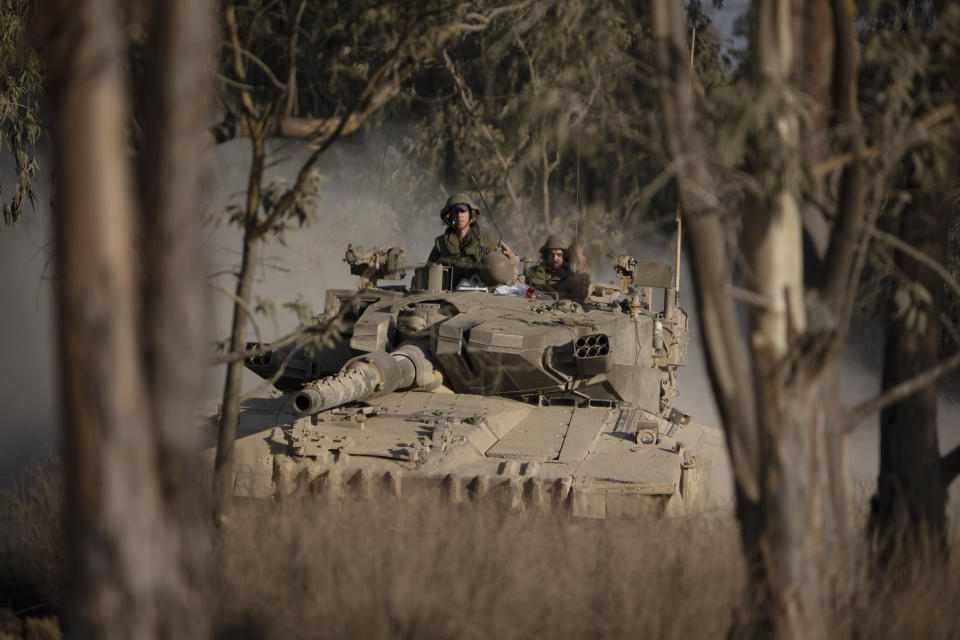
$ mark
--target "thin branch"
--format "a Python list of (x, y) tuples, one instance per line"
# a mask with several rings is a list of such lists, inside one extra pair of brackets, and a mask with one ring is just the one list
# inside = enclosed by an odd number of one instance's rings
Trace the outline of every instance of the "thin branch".
[(732, 298), (756, 307), (767, 309), (774, 309), (773, 301), (768, 296), (735, 286), (731, 284), (727, 286), (727, 291)]
[(849, 420), (846, 427), (848, 433), (853, 431), (864, 419), (877, 412), (908, 397), (933, 383), (941, 377), (960, 366), (960, 352), (941, 362), (941, 363), (914, 377), (892, 387), (885, 392), (852, 408), (849, 413)]
[(295, 341), (293, 348), (292, 347), (281, 362), (276, 371), (269, 379), (265, 379), (262, 383), (250, 391), (240, 396), (240, 402), (260, 394), (271, 386), (283, 376), (290, 361), (295, 353), (303, 346), (309, 342), (309, 340)]
[[(634, 202), (632, 202), (623, 217), (622, 222), (626, 223), (632, 218), (634, 210), (638, 210), (642, 218), (649, 203), (652, 199), (661, 189), (667, 185), (682, 168), (683, 158), (678, 158), (678, 161), (670, 161), (663, 170), (658, 173), (652, 180), (641, 189)], [(669, 217), (673, 217), (672, 213)]]
[[(246, 49), (242, 48), (239, 48), (240, 55), (247, 58), (252, 62), (266, 74), (268, 78), (275, 87), (282, 90), (286, 90), (287, 86), (279, 80), (267, 64), (254, 54)], [(241, 45), (230, 42), (227, 45), (235, 48)]]
[[(243, 65), (241, 53), (244, 49), (240, 46), (234, 6), (231, 2), (225, 9), (225, 20), (229, 33), (232, 48), (234, 53), (233, 58), (233, 69), (238, 81), (246, 84), (246, 73)], [(241, 104), (245, 113), (249, 130), (251, 134), (259, 129), (257, 122), (258, 117), (249, 91), (241, 88)]]
[(208, 286), (215, 291), (216, 291), (231, 299), (236, 305), (244, 311), (252, 325), (256, 333), (258, 342), (262, 341), (261, 334), (254, 315), (248, 304), (235, 294), (215, 284), (209, 284)]
[(273, 350), (279, 349), (285, 346), (295, 343), (306, 335), (312, 334), (317, 332), (317, 327), (313, 326), (307, 326), (299, 329), (271, 343), (265, 344), (258, 341), (257, 346), (249, 349), (222, 353), (212, 357), (208, 360), (208, 364), (212, 366), (220, 365), (261, 355)]
[(903, 252), (918, 262), (935, 272), (954, 293), (960, 297), (960, 285), (950, 272), (940, 263), (894, 235), (879, 230), (874, 226), (870, 225), (865, 228), (866, 233)]
[[(308, 139), (319, 145), (328, 144), (339, 137), (352, 133), (360, 127), (370, 114), (399, 92), (400, 82), (408, 76), (420, 58), (409, 54), (400, 63), (396, 54), (399, 44), (381, 68), (384, 72), (391, 64), (395, 65), (393, 82), (378, 87), (368, 84), (364, 91), (370, 93), (358, 100), (358, 104), (346, 119), (339, 115), (317, 118), (277, 117), (259, 123), (259, 132), (253, 132), (248, 122), (246, 127), (239, 123), (221, 123), (212, 127), (204, 138), (204, 148), (209, 148), (235, 138), (248, 137), (258, 133), (267, 138), (279, 137), (286, 138)], [(437, 29), (435, 41), (436, 48), (450, 38), (463, 31), (474, 31), (485, 28), (486, 24), (464, 23), (457, 21)], [(491, 19), (507, 12), (512, 12), (529, 5), (529, 1), (496, 8), (486, 17)], [(228, 8), (227, 24), (234, 50), (240, 49), (239, 38), (234, 39), (236, 28), (235, 18), (231, 20), (232, 5)], [(238, 80), (247, 80), (237, 59), (242, 57), (236, 53), (234, 61), (235, 72), (239, 66)], [(420, 26), (427, 16), (438, 12), (427, 12), (414, 17), (412, 21)], [(251, 100), (247, 104), (245, 94), (241, 94), (247, 114), (255, 116)], [(408, 33), (400, 38), (404, 42), (410, 38)]]
[(296, 51), (299, 32), (299, 27), (306, 5), (306, 0), (300, 0), (293, 17), (290, 28), (290, 33), (288, 41), (288, 77), (286, 85), (287, 91), (287, 95), (285, 111), (285, 115), (290, 116), (294, 115), (297, 99), (296, 66)]
[(209, 273), (206, 277), (209, 279), (214, 279), (224, 275), (231, 275), (239, 279), (240, 275), (239, 271), (231, 269), (227, 269)]
[(218, 72), (214, 72), (215, 77), (224, 83), (239, 89), (250, 91), (250, 90), (254, 90), (257, 88), (252, 85), (235, 80), (228, 77)]
[[(957, 114), (957, 105), (950, 104), (939, 107), (909, 128), (905, 134), (896, 140), (896, 144), (876, 145), (865, 148), (862, 152), (862, 159), (868, 162), (875, 159), (890, 146), (907, 149), (933, 139), (936, 127), (947, 122)], [(853, 152), (846, 152), (829, 157), (812, 167), (812, 174), (817, 178), (821, 178), (852, 163), (855, 157)]]
[(355, 113), (363, 113), (380, 81), (394, 65), (400, 57), (401, 52), (411, 39), (416, 21), (410, 20), (403, 35), (397, 45), (382, 64), (369, 78), (359, 98), (354, 104), (349, 111), (343, 114), (337, 127), (331, 135), (323, 141), (300, 168), (295, 183), (282, 197), (266, 220), (253, 230), (254, 237), (260, 237), (269, 231), (275, 222), (291, 208), (305, 184), (314, 164), (330, 145), (340, 137), (347, 123)]

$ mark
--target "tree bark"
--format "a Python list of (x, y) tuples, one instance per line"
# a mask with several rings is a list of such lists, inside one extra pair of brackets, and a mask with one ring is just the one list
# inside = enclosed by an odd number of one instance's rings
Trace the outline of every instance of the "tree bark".
[(150, 409), (153, 431), (157, 443), (162, 494), (167, 518), (171, 521), (173, 552), (167, 614), (175, 623), (177, 637), (206, 637), (210, 630), (204, 593), (207, 586), (209, 550), (207, 522), (203, 516), (202, 489), (207, 482), (196, 425), (196, 408), (202, 403), (200, 381), (206, 369), (208, 303), (203, 279), (196, 276), (208, 272), (203, 258), (202, 203), (205, 168), (199, 139), (209, 122), (215, 39), (212, 2), (204, 0), (156, 0), (153, 7), (146, 73), (140, 87), (144, 107), (142, 148), (139, 161), (139, 189), (143, 212), (144, 271), (142, 333), (148, 383), (151, 390)]
[(690, 246), (695, 285), (711, 376), (731, 450), (742, 542), (759, 617), (745, 621), (753, 637), (826, 638), (832, 628), (827, 551), (833, 529), (826, 450), (829, 446), (824, 400), (822, 349), (807, 328), (799, 190), (799, 125), (790, 96), (794, 53), (793, 1), (775, 0), (758, 5), (754, 66), (757, 92), (770, 121), (757, 135), (777, 137), (778, 145), (764, 144), (761, 148), (776, 148), (775, 157), (757, 157), (753, 169), (771, 189), (753, 202), (745, 217), (743, 245), (748, 285), (764, 303), (749, 310), (749, 340), (744, 340), (728, 291), (732, 274), (724, 245), (726, 235), (719, 221), (719, 206), (711, 196), (716, 190), (693, 126), (694, 108), (686, 71), (681, 7), (676, 3), (660, 0), (653, 3), (666, 145), (671, 159), (680, 165), (677, 183)]
[[(940, 462), (937, 432), (937, 386), (935, 382), (881, 412), (880, 463), (877, 491), (871, 503), (870, 532), (879, 537), (881, 560), (887, 559), (903, 543), (915, 544), (925, 539), (930, 540), (942, 551), (946, 551), (946, 487), (940, 478)], [(936, 364), (940, 353), (941, 324), (939, 319), (944, 297), (943, 281), (936, 272), (902, 252), (897, 252), (896, 264), (907, 279), (923, 287), (930, 295), (930, 301), (917, 300), (915, 308), (890, 319), (888, 324), (884, 358), (883, 387), (887, 389), (912, 378)], [(950, 198), (941, 192), (918, 188), (913, 191), (912, 205), (902, 214), (899, 237), (941, 264), (946, 258), (947, 227), (952, 213)]]
[[(692, 274), (712, 387), (722, 419), (733, 466), (737, 492), (752, 501), (759, 500), (759, 445), (756, 411), (751, 392), (753, 378), (733, 299), (727, 294), (733, 263), (725, 248), (726, 230), (721, 220), (714, 181), (706, 164), (695, 124), (693, 96), (688, 68), (688, 49), (685, 40), (682, 7), (671, 0), (654, 0), (651, 5), (658, 67), (661, 80), (660, 99), (664, 122), (665, 144), (670, 158), (685, 168), (677, 174), (677, 186), (690, 253)], [(739, 513), (740, 518), (751, 519), (751, 514)], [(738, 499), (738, 510), (748, 502)]]
[(831, 618), (826, 596), (824, 478), (825, 425), (819, 379), (822, 370), (811, 365), (799, 345), (807, 327), (804, 294), (802, 224), (799, 203), (799, 116), (790, 105), (791, 75), (794, 66), (795, 28), (790, 0), (772, 0), (758, 6), (755, 45), (755, 85), (762, 100), (774, 106), (768, 128), (756, 135), (778, 137), (773, 157), (754, 154), (759, 165), (755, 172), (766, 171), (776, 185), (771, 193), (755, 198), (744, 219), (744, 251), (750, 288), (767, 300), (767, 304), (750, 306), (750, 343), (762, 444), (762, 528), (753, 535), (761, 541), (758, 548), (748, 551), (748, 563), (763, 566), (763, 591), (759, 594), (774, 635), (780, 638), (827, 638)]
[[(125, 72), (126, 43), (119, 23), (120, 7), (110, 0), (57, 0), (48, 4), (43, 21), (49, 88), (53, 106), (57, 195), (54, 211), (62, 446), (65, 466), (66, 524), (68, 547), (67, 626), (70, 638), (193, 637), (204, 630), (203, 615), (198, 621), (183, 618), (193, 605), (184, 599), (183, 540), (165, 509), (165, 493), (171, 488), (162, 482), (161, 464), (171, 461), (157, 443), (150, 386), (167, 382), (164, 371), (147, 377), (142, 349), (140, 291), (134, 257), (136, 203), (128, 149), (129, 95)], [(167, 334), (166, 325), (156, 335)]]
[[(243, 370), (243, 360), (235, 359), (228, 364), (219, 423), (214, 482), (215, 520), (218, 524), (223, 524), (229, 519), (234, 480), (233, 452), (238, 423), (240, 399), (240, 387)], [(245, 237), (240, 272), (235, 293), (236, 298), (245, 304), (234, 304), (229, 351), (233, 353), (244, 350), (246, 346), (249, 301), (251, 295), (254, 272), (260, 240), (256, 238)]]

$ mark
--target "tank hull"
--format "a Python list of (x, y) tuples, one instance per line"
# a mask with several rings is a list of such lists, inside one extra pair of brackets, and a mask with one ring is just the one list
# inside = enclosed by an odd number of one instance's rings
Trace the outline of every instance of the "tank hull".
[(404, 391), (387, 394), (369, 403), (359, 403), (315, 415), (298, 416), (283, 393), (253, 398), (243, 403), (235, 452), (234, 492), (237, 496), (278, 500), (299, 494), (318, 494), (337, 499), (351, 494), (405, 497), (431, 491), (454, 501), (495, 500), (513, 509), (560, 508), (576, 516), (592, 518), (687, 515), (703, 506), (705, 459), (696, 454), (716, 431), (691, 422), (680, 429), (666, 421), (657, 422), (640, 410), (630, 408), (558, 406), (540, 407), (507, 398), (443, 392)]

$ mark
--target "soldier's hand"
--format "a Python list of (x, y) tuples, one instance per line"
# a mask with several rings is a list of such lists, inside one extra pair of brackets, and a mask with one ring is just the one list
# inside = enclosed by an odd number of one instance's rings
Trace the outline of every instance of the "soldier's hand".
[(516, 254), (512, 251), (508, 245), (501, 240), (498, 247), (501, 252), (512, 261), (513, 261), (517, 258)]

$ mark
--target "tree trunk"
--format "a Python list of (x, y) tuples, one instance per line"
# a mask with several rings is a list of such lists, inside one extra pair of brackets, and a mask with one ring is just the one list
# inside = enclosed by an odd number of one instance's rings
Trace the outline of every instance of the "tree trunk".
[[(908, 398), (881, 411), (880, 464), (877, 491), (871, 503), (870, 531), (879, 537), (881, 560), (888, 560), (892, 552), (906, 542), (912, 545), (928, 539), (942, 551), (946, 551), (946, 488), (940, 478), (940, 462), (937, 432), (937, 384), (933, 383)], [(906, 278), (923, 287), (931, 295), (929, 300), (916, 299), (913, 307), (888, 322), (884, 359), (883, 388), (887, 389), (913, 377), (936, 364), (940, 354), (941, 323), (939, 319), (943, 303), (943, 284), (939, 274), (899, 251), (895, 262)], [(915, 189), (911, 205), (901, 217), (900, 237), (937, 262), (943, 263), (946, 257), (947, 230), (953, 205), (947, 194), (933, 190)]]
[[(192, 637), (205, 628), (202, 615), (198, 622), (183, 615), (191, 609), (184, 599), (182, 540), (165, 511), (161, 451), (155, 438), (149, 383), (160, 384), (165, 375), (147, 380), (142, 349), (140, 295), (134, 259), (136, 205), (128, 149), (129, 95), (124, 71), (126, 46), (118, 19), (121, 7), (109, 0), (59, 0), (49, 4), (44, 16), (47, 70), (54, 115), (57, 199), (54, 213), (62, 444), (65, 467), (66, 521), (68, 548), (67, 625), (70, 638)], [(176, 183), (162, 187), (177, 190)]]
[[(758, 5), (755, 44), (756, 86), (762, 101), (779, 106), (770, 110), (770, 123), (757, 136), (778, 136), (773, 157), (754, 154), (758, 167), (754, 173), (767, 172), (775, 185), (770, 193), (755, 199), (744, 220), (744, 253), (747, 266), (747, 285), (763, 298), (766, 304), (750, 306), (750, 339), (762, 449), (761, 531), (748, 534), (760, 544), (746, 548), (749, 563), (763, 574), (761, 625), (779, 638), (827, 638), (832, 619), (827, 600), (825, 552), (826, 516), (824, 490), (827, 486), (824, 437), (825, 429), (820, 382), (822, 368), (807, 358), (800, 341), (806, 330), (805, 289), (803, 269), (802, 223), (799, 202), (799, 118), (792, 108), (789, 94), (795, 42), (791, 0), (774, 0)], [(762, 148), (772, 148), (767, 141)]]
[[(216, 522), (223, 524), (229, 517), (234, 480), (233, 448), (236, 436), (239, 413), (241, 379), (243, 371), (243, 360), (234, 360), (227, 365), (227, 373), (224, 388), (218, 434), (218, 441), (215, 462), (214, 493)], [(242, 256), (240, 273), (235, 292), (236, 299), (234, 309), (228, 352), (236, 353), (246, 348), (248, 316), (254, 271), (259, 247), (259, 240), (245, 237)]]
[(143, 214), (144, 277), (142, 335), (148, 383), (152, 392), (150, 407), (153, 430), (158, 449), (161, 488), (167, 517), (175, 524), (171, 531), (173, 547), (172, 570), (165, 615), (175, 622), (176, 637), (206, 637), (210, 630), (204, 593), (209, 570), (208, 530), (201, 499), (206, 480), (196, 421), (196, 408), (202, 403), (200, 380), (205, 376), (209, 309), (205, 282), (197, 275), (208, 272), (203, 257), (202, 210), (204, 172), (200, 139), (209, 121), (216, 36), (212, 2), (202, 0), (156, 0), (153, 7), (147, 65), (139, 102), (144, 106), (142, 150), (140, 154), (139, 183)]

